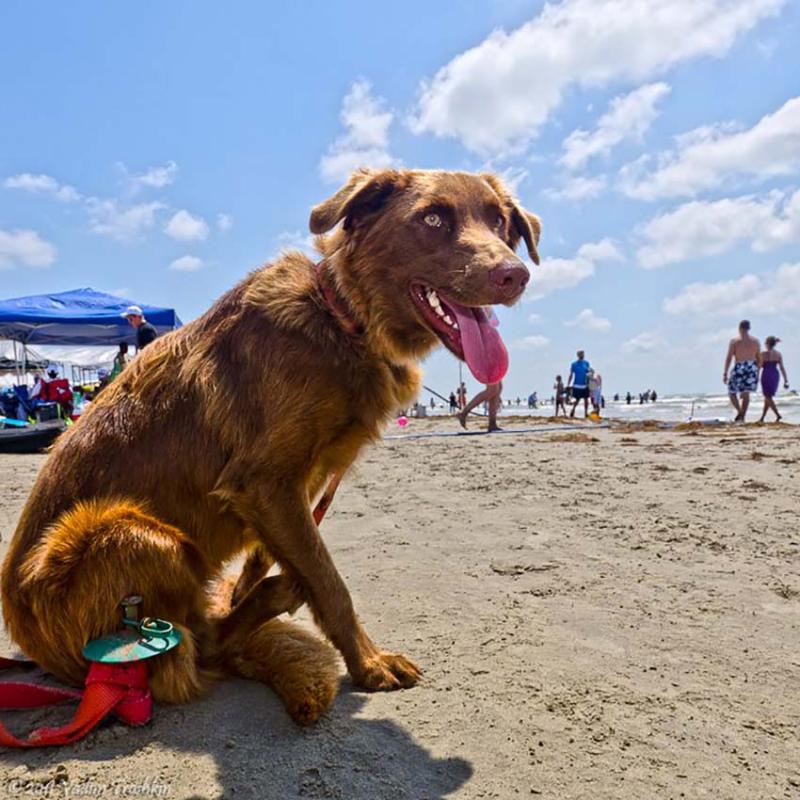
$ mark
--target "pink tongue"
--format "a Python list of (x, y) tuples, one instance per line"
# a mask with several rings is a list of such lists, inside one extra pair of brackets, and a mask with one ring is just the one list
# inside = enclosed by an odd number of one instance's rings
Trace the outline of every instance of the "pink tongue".
[(509, 360), (507, 351), (497, 328), (492, 325), (483, 309), (465, 307), (447, 299), (446, 304), (455, 313), (460, 331), (465, 360), (474, 377), (482, 383), (495, 383), (501, 380), (507, 372)]

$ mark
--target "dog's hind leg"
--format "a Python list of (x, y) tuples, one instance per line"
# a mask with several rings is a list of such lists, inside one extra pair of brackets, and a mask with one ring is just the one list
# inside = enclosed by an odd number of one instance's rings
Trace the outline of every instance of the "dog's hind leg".
[(293, 720), (302, 725), (313, 723), (332, 703), (337, 693), (339, 674), (338, 656), (331, 646), (294, 623), (269, 618), (284, 611), (294, 611), (303, 600), (296, 595), (296, 585), (285, 574), (263, 579), (253, 587), (244, 599), (228, 613), (234, 580), (221, 581), (215, 588), (211, 601), (214, 615), (218, 615), (218, 658), (222, 668), (231, 673), (268, 684), (279, 696)]
[(266, 576), (269, 570), (276, 561), (261, 543), (257, 543), (249, 552), (233, 591), (231, 602), (232, 606), (238, 604), (257, 581)]
[(206, 617), (205, 583), (208, 571), (199, 552), (182, 532), (154, 518), (134, 503), (107, 501), (83, 503), (62, 515), (26, 558), (20, 567), (17, 610), (7, 617), (11, 634), (28, 656), (63, 680), (77, 685), (83, 682), (88, 666), (81, 652), (86, 642), (120, 629), (122, 616), (119, 602), (128, 595), (142, 595), (141, 615), (159, 617), (171, 621), (184, 636), (179, 646), (149, 662), (150, 684), (155, 700), (183, 702), (202, 694), (215, 676), (212, 669), (204, 667), (204, 650), (209, 647), (211, 630)]

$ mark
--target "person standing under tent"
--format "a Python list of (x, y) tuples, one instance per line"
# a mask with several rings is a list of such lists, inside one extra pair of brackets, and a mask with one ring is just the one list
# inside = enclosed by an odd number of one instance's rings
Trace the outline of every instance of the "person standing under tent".
[(122, 316), (127, 319), (128, 323), (136, 329), (137, 349), (137, 354), (156, 339), (158, 335), (156, 328), (150, 323), (146, 321), (143, 311), (138, 305), (131, 305), (123, 312)]
[(129, 362), (128, 349), (128, 343), (124, 341), (119, 343), (119, 348), (118, 352), (115, 356), (112, 369), (110, 375), (110, 381), (113, 381), (123, 370)]

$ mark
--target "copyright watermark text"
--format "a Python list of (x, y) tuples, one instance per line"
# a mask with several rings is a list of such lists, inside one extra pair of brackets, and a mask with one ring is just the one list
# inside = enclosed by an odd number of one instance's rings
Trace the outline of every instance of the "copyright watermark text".
[(12, 779), (5, 786), (10, 797), (31, 798), (163, 798), (170, 796), (171, 790), (169, 785), (150, 778), (135, 782), (120, 782), (108, 783), (89, 781), (71, 781), (59, 777), (49, 780), (37, 780), (24, 778)]

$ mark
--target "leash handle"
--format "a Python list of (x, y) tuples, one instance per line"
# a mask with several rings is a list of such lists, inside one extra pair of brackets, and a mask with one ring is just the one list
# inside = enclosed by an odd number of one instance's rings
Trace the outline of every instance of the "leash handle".
[[(58, 728), (43, 727), (33, 731), (27, 738), (17, 738), (0, 722), (0, 747), (27, 748), (70, 744), (82, 738), (112, 712), (128, 725), (141, 725), (149, 721), (152, 711), (152, 698), (147, 685), (147, 667), (143, 661), (115, 665), (91, 662), (84, 692), (21, 682), (0, 683), (0, 709), (20, 709), (41, 707), (79, 698), (80, 702), (72, 721)], [(15, 661), (3, 658), (3, 662)]]

